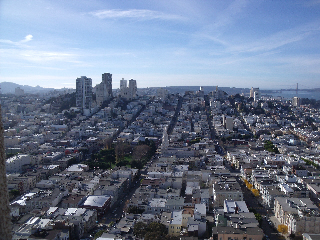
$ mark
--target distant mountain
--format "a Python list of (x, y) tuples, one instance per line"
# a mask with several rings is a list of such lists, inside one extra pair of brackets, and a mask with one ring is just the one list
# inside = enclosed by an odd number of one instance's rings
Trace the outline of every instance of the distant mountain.
[(26, 85), (20, 85), (15, 83), (9, 82), (2, 82), (1, 84), (0, 82), (1, 92), (3, 94), (14, 94), (17, 87), (19, 87), (25, 91), (25, 93), (44, 93), (49, 92), (55, 90), (54, 88), (45, 88), (38, 86), (34, 87)]

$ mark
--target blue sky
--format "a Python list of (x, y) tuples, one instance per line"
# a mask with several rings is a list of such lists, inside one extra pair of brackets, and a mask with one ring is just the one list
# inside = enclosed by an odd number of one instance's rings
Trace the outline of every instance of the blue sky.
[(25, 85), (60, 88), (75, 88), (76, 77), (85, 76), (92, 78), (94, 86), (100, 82), (102, 73), (109, 72), (113, 74), (113, 88), (118, 88), (120, 78), (137, 80), (138, 87), (191, 86), (258, 87), (262, 89), (295, 88), (297, 82), (300, 88), (320, 88), (320, 1), (246, 0), (227, 1), (201, 0), (160, 1), (124, 0), (105, 1), (83, 0), (0, 0), (0, 82), (7, 81)]

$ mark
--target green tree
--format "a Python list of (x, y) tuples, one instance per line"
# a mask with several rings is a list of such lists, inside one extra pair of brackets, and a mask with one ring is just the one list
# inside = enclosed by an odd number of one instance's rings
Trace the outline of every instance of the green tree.
[(139, 238), (143, 238), (145, 235), (147, 231), (147, 225), (145, 223), (141, 222), (136, 222), (138, 223), (135, 223), (133, 231), (134, 235)]
[(260, 227), (262, 223), (262, 216), (258, 213), (254, 213), (256, 219), (259, 223)]
[(158, 232), (147, 232), (144, 237), (144, 240), (162, 240), (163, 238), (163, 236), (158, 234)]
[(20, 191), (16, 189), (12, 189), (11, 191), (10, 189), (10, 193), (9, 191), (10, 195), (12, 195), (14, 198), (20, 195)]
[(157, 222), (151, 222), (148, 226), (148, 228), (147, 226), (148, 231), (153, 232), (160, 232), (158, 233), (162, 235), (167, 233), (167, 229), (165, 225)]

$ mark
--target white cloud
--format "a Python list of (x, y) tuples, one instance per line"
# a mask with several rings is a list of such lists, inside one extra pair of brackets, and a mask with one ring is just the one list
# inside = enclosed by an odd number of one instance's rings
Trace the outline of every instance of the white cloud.
[(31, 50), (29, 50), (23, 49), (25, 50), (17, 49), (0, 49), (0, 53), (3, 59), (6, 59), (7, 63), (24, 61), (45, 64), (43, 63), (52, 62), (62, 62), (75, 63), (77, 64), (81, 62), (77, 60), (79, 56), (75, 53), (64, 52), (54, 51)]
[(291, 43), (298, 42), (305, 39), (312, 34), (319, 33), (320, 31), (319, 22), (313, 22), (311, 23), (294, 28), (278, 32), (267, 37), (263, 38), (251, 43), (247, 43), (244, 45), (235, 46), (230, 48), (231, 51), (236, 52), (251, 52), (268, 51), (273, 50)]
[(117, 19), (124, 18), (133, 18), (143, 20), (160, 19), (165, 20), (182, 19), (182, 17), (180, 16), (162, 13), (162, 12), (143, 9), (136, 9), (124, 10), (116, 9), (113, 9), (109, 10), (101, 10), (93, 12), (90, 12), (91, 15), (97, 17), (101, 19), (105, 19), (108, 18), (112, 19), (119, 18)]
[(71, 53), (61, 52), (40, 51), (36, 50), (25, 50), (27, 51), (22, 51), (20, 54), (22, 57), (29, 61), (39, 62), (50, 61), (55, 61), (74, 62), (78, 62), (76, 61), (75, 60), (75, 55)]
[(32, 40), (33, 38), (33, 36), (29, 34), (29, 35), (26, 36), (24, 40), (20, 41), (21, 42), (27, 42)]
[(22, 40), (16, 42), (9, 40), (4, 39), (0, 39), (0, 43), (11, 44), (11, 45), (15, 45), (17, 46), (22, 44), (20, 43), (25, 43), (30, 41), (34, 38), (33, 37), (30, 33), (29, 35), (25, 36), (26, 37)]

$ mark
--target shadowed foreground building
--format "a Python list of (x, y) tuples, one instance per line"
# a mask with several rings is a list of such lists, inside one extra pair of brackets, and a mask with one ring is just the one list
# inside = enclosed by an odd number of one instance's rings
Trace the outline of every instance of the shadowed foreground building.
[(0, 107), (0, 239), (7, 240), (12, 238), (11, 229), (11, 221), (9, 205), (8, 192), (6, 176), (5, 162), (6, 162), (5, 156), (4, 145), (3, 128), (1, 112), (1, 105)]

